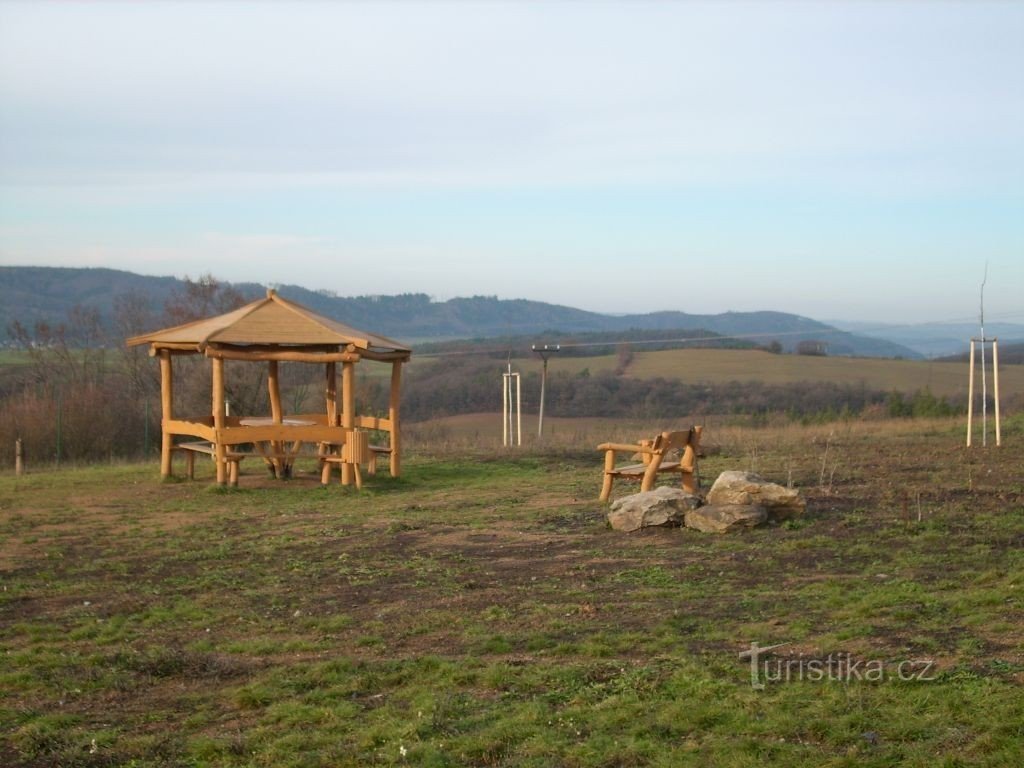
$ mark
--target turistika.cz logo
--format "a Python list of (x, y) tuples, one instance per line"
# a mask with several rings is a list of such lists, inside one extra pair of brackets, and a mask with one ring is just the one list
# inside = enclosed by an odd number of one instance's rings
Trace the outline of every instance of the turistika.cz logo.
[(855, 682), (881, 682), (892, 679), (904, 682), (928, 682), (937, 679), (934, 672), (935, 662), (931, 659), (909, 659), (890, 661), (860, 659), (847, 652), (833, 652), (824, 657), (807, 656), (802, 653), (781, 655), (771, 652), (790, 644), (784, 643), (761, 647), (757, 642), (751, 642), (749, 648), (739, 653), (739, 659), (749, 659), (752, 689), (763, 690), (767, 684), (805, 681), (841, 683), (847, 684)]

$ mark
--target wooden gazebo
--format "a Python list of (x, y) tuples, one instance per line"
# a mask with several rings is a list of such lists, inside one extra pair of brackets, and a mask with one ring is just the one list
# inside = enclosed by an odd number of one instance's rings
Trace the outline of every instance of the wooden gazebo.
[[(238, 446), (248, 444), (271, 446), (261, 454), (280, 468), (282, 446), (310, 443), (337, 449), (343, 485), (359, 479), (359, 465), (366, 452), (366, 430), (387, 432), (387, 444), (374, 449), (390, 456), (390, 474), (399, 476), (401, 461), (399, 402), (402, 364), (410, 359), (411, 350), (394, 340), (357, 330), (284, 299), (269, 289), (266, 297), (228, 313), (127, 339), (128, 346), (149, 344), (151, 355), (160, 359), (162, 415), (161, 476), (168, 477), (172, 470), (172, 455), (182, 444), (175, 444), (175, 436), (193, 437), (205, 442), (184, 444), (211, 454), (215, 458), (217, 483), (237, 482)], [(249, 418), (225, 413), (224, 360), (267, 362), (271, 415), (265, 418)], [(212, 371), (211, 416), (176, 418), (173, 412), (173, 358), (180, 355), (202, 355), (210, 359)], [(325, 369), (325, 412), (283, 417), (278, 370), (279, 362), (320, 363)], [(355, 365), (363, 359), (392, 364), (388, 418), (355, 415)], [(337, 387), (337, 364), (342, 363), (342, 387)], [(351, 453), (361, 441), (364, 446), (357, 455)], [(323, 474), (326, 482), (329, 464)]]

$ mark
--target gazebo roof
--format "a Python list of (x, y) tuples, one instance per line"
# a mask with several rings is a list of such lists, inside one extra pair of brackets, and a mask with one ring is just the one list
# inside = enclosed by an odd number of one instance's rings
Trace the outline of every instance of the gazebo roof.
[(126, 340), (128, 347), (151, 343), (154, 347), (171, 346), (178, 348), (194, 344), (198, 352), (211, 344), (305, 346), (315, 345), (334, 346), (353, 346), (355, 350), (383, 353), (410, 353), (410, 349), (395, 340), (356, 329), (317, 313), (299, 304), (284, 299), (269, 289), (265, 297), (225, 314), (133, 337)]

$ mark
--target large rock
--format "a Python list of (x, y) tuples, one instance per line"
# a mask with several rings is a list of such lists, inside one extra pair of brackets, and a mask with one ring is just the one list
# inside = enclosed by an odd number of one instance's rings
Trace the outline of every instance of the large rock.
[(662, 486), (650, 491), (638, 493), (615, 500), (608, 515), (608, 521), (613, 529), (629, 532), (652, 526), (682, 526), (686, 512), (696, 508), (701, 502), (699, 497), (684, 490)]
[(685, 523), (686, 527), (709, 533), (726, 533), (732, 531), (754, 527), (765, 522), (768, 516), (766, 509), (762, 506), (750, 505), (722, 504), (724, 505), (709, 505), (688, 511), (685, 516)]
[(806, 502), (797, 490), (770, 482), (753, 473), (738, 471), (727, 471), (720, 474), (707, 495), (708, 505), (756, 505), (766, 508), (769, 520), (781, 520), (803, 514), (806, 508)]

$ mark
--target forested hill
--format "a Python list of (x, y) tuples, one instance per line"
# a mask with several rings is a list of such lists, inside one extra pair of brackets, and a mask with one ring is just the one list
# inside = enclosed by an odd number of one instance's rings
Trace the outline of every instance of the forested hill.
[[(283, 296), (353, 326), (410, 341), (451, 338), (479, 338), (528, 335), (554, 330), (570, 333), (631, 330), (701, 329), (724, 335), (749, 337), (752, 342), (766, 345), (777, 339), (785, 349), (793, 349), (800, 340), (827, 341), (829, 354), (911, 358), (919, 356), (907, 347), (885, 341), (851, 334), (811, 319), (781, 312), (729, 312), (713, 315), (694, 315), (676, 311), (614, 316), (529, 300), (502, 300), (488, 295), (434, 302), (426, 294), (344, 297), (291, 285), (278, 285)], [(181, 290), (184, 282), (174, 277), (150, 277), (121, 270), (0, 266), (0, 331), (16, 320), (27, 326), (39, 321), (58, 323), (66, 319), (68, 310), (76, 306), (94, 307), (107, 320), (111, 319), (116, 297), (127, 295), (143, 296), (152, 307), (159, 308), (177, 290)], [(233, 287), (253, 299), (264, 294), (264, 286), (253, 283), (233, 283)]]

